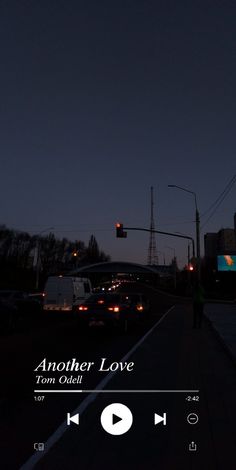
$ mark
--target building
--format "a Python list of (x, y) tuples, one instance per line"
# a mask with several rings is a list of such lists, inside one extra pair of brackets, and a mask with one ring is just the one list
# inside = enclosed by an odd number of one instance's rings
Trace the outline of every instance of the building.
[(208, 258), (215, 258), (217, 255), (217, 247), (218, 243), (217, 242), (218, 238), (218, 234), (216, 233), (206, 233), (204, 236), (204, 249), (205, 257)]
[(217, 255), (232, 254), (236, 254), (236, 212), (234, 215), (234, 228), (223, 228), (216, 233), (206, 233), (204, 236), (204, 245), (205, 257), (206, 261), (216, 259)]
[(218, 232), (217, 249), (217, 254), (236, 254), (236, 239), (235, 230), (230, 228), (225, 228), (227, 229), (222, 229)]

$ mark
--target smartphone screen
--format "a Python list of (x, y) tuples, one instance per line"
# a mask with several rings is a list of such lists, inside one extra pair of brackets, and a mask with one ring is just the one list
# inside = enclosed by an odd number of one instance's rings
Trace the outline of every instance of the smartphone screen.
[(1, 90), (0, 115), (0, 363), (1, 377), (0, 400), (0, 469), (8, 470), (235, 470), (236, 373), (235, 292), (236, 240), (235, 191), (235, 42), (235, 7), (232, 1), (118, 0), (48, 0), (44, 1), (2, 0), (0, 4), (0, 80)]

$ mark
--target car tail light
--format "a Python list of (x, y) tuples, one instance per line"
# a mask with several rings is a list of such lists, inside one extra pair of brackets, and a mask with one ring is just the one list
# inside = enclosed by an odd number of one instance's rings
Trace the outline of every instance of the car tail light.
[(84, 306), (80, 306), (79, 309), (81, 311), (87, 311), (88, 309), (88, 307)]
[(96, 303), (100, 304), (104, 304), (104, 300), (98, 300), (98, 302)]
[(116, 312), (116, 313), (120, 311), (118, 310), (120, 310), (118, 306), (113, 306), (115, 307), (108, 307), (108, 310), (111, 311)]
[(138, 311), (143, 311), (143, 306), (141, 305), (137, 305), (136, 308)]

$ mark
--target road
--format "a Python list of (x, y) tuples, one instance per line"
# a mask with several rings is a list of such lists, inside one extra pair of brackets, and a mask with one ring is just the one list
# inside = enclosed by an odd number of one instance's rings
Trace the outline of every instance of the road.
[[(235, 432), (234, 428), (236, 380), (235, 367), (206, 321), (202, 330), (192, 330), (192, 312), (189, 303), (176, 303), (176, 299), (151, 292), (152, 314), (148, 323), (140, 326), (126, 335), (120, 335), (102, 328), (92, 328), (86, 333), (79, 331), (76, 324), (69, 319), (47, 318), (40, 322), (23, 325), (15, 334), (1, 339), (1, 366), (3, 381), (1, 392), (1, 456), (4, 469), (14, 470), (29, 462), (21, 468), (52, 469), (127, 469), (174, 469), (209, 470), (234, 469)], [(120, 360), (129, 353), (126, 362), (133, 361), (135, 365), (133, 373), (117, 372), (105, 385), (101, 383), (108, 373), (98, 372), (96, 365), (90, 372), (83, 374), (83, 388), (94, 389), (99, 383), (103, 390), (159, 390), (155, 393), (101, 393), (35, 394), (35, 377), (34, 368), (45, 358), (52, 362), (65, 362), (75, 358), (79, 361), (100, 363), (101, 358), (107, 358), (109, 363)], [(125, 435), (113, 436), (101, 429), (100, 416), (105, 406), (116, 402), (126, 404), (133, 414), (133, 425)], [(41, 457), (38, 462), (29, 460), (33, 453), (34, 443), (45, 443), (45, 452), (35, 452)], [(73, 415), (76, 411), (80, 413), (80, 425), (65, 425), (68, 411)], [(167, 425), (159, 424), (154, 427), (154, 412), (162, 416), (165, 411), (167, 415)], [(200, 417), (196, 426), (187, 422), (187, 415), (194, 412)], [(193, 442), (197, 444), (197, 452), (189, 451), (189, 445)], [(42, 402), (34, 400), (41, 395), (46, 396)], [(200, 389), (199, 393), (186, 392)], [(70, 384), (67, 388), (79, 388)], [(171, 390), (187, 390), (182, 393)], [(151, 332), (143, 339), (147, 331)], [(196, 395), (196, 400), (189, 401)]]

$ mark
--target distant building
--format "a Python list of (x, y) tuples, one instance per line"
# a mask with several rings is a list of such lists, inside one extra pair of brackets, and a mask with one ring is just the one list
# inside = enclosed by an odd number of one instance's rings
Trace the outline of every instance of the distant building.
[(230, 228), (225, 228), (227, 229), (221, 229), (218, 233), (218, 241), (217, 254), (232, 254), (236, 253), (236, 239), (235, 230)]
[(230, 254), (236, 254), (236, 212), (234, 215), (234, 228), (223, 228), (216, 233), (206, 233), (204, 236), (204, 245), (205, 257), (206, 261), (216, 259), (217, 255)]
[(217, 242), (218, 238), (218, 234), (216, 233), (206, 233), (204, 236), (204, 247), (205, 257), (208, 258), (215, 258), (217, 255), (217, 247), (218, 243)]

